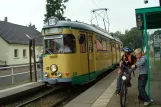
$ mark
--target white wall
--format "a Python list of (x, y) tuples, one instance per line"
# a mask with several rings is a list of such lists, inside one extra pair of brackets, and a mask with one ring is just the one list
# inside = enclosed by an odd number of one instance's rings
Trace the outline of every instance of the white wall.
[[(29, 46), (27, 45), (11, 44), (9, 44), (8, 55), (8, 65), (19, 64), (24, 64), (29, 63)], [(39, 54), (38, 50), (39, 52), (38, 48), (40, 48), (40, 46), (36, 46), (35, 51), (36, 54), (36, 61), (40, 60), (39, 59), (37, 56), (38, 54), (39, 56)], [(18, 56), (16, 59), (14, 56), (14, 50), (17, 49), (18, 49)], [(26, 57), (23, 57), (23, 49), (26, 49)], [(33, 62), (33, 59), (32, 60)]]
[(8, 55), (7, 51), (8, 53), (8, 48), (9, 46), (7, 42), (1, 37), (0, 38), (0, 60), (2, 61), (6, 61), (6, 63), (8, 63), (7, 60), (8, 60), (8, 56), (6, 55)]

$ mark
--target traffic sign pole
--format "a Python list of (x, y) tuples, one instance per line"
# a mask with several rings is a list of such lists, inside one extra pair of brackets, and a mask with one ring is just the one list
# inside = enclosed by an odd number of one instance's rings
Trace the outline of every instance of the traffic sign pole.
[(154, 36), (153, 38), (153, 44), (154, 56), (153, 54), (154, 58), (154, 63), (155, 61), (155, 53), (154, 42)]
[(151, 99), (151, 95), (150, 92), (151, 94), (150, 87), (150, 74), (149, 61), (149, 53), (148, 40), (147, 30), (146, 19), (146, 13), (143, 14), (144, 18), (144, 35), (146, 47), (146, 52), (147, 50), (146, 54), (147, 62), (146, 60), (147, 65), (148, 75), (148, 93), (149, 99)]

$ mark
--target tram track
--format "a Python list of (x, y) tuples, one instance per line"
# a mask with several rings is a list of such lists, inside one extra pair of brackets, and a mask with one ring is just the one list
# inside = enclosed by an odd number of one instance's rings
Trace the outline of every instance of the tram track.
[(54, 92), (56, 92), (62, 88), (62, 86), (59, 86), (55, 87), (45, 87), (41, 88), (33, 93), (34, 92), (26, 94), (22, 96), (19, 97), (21, 98), (16, 98), (11, 101), (13, 102), (7, 102), (9, 103), (4, 106), (11, 107), (24, 107), (26, 105), (36, 101), (44, 97), (49, 95), (50, 94)]
[(108, 71), (97, 78), (97, 80), (91, 82), (83, 85), (71, 86), (73, 85), (57, 85), (51, 88), (47, 87), (39, 90), (40, 92), (35, 91), (34, 94), (26, 95), (23, 96), (22, 99), (18, 99), (16, 103), (15, 101), (14, 104), (5, 105), (8, 107), (61, 107), (79, 95), (90, 87), (96, 83), (111, 72), (112, 71)]
[(44, 96), (30, 103), (26, 104), (22, 106), (15, 106), (18, 107), (25, 107), (23, 106), (28, 107), (56, 107), (62, 104), (64, 100), (65, 101), (70, 99), (74, 99), (73, 98), (81, 93), (86, 90), (89, 86), (90, 85), (86, 85), (86, 87), (80, 86), (73, 86), (65, 87), (50, 93), (50, 94)]
[[(55, 86), (51, 88), (48, 87), (47, 89), (42, 89), (39, 93), (35, 92), (35, 95), (31, 94), (27, 96), (25, 95), (22, 97), (18, 99), (7, 105), (4, 106), (11, 107), (57, 107), (57, 106), (62, 104), (63, 101), (65, 101), (73, 99), (73, 98), (81, 93), (86, 90), (89, 86), (90, 85), (82, 86), (74, 86), (68, 85), (70, 86)], [(28, 98), (25, 98), (26, 97)]]
[(27, 101), (16, 106), (17, 107), (22, 107), (33, 102), (38, 100), (54, 92), (57, 92), (60, 88), (61, 90), (60, 86), (59, 88), (53, 89), (48, 90), (48, 91), (41, 95), (34, 98), (32, 98)]

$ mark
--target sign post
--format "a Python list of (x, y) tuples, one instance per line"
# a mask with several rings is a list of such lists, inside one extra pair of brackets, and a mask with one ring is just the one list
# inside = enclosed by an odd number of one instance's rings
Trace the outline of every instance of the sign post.
[(150, 74), (149, 61), (149, 52), (148, 39), (147, 29), (146, 20), (146, 13), (143, 13), (144, 19), (143, 17), (144, 21), (144, 35), (146, 47), (146, 52), (147, 50), (146, 54), (147, 62), (146, 60), (147, 65), (148, 75), (148, 95), (151, 100), (151, 96), (150, 85)]

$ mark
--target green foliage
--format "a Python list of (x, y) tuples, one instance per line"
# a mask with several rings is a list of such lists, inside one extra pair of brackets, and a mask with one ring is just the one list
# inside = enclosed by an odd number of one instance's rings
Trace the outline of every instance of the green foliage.
[(148, 39), (153, 40), (155, 34), (156, 35), (161, 35), (161, 30), (156, 30), (156, 31), (148, 37), (150, 38)]
[(66, 6), (64, 5), (67, 1), (68, 3), (68, 0), (46, 0), (47, 4), (46, 5), (46, 12), (48, 12), (44, 15), (45, 17), (44, 23), (45, 22), (47, 22), (47, 19), (52, 16), (56, 17), (60, 20), (65, 20), (65, 17), (63, 17), (64, 11), (65, 8), (66, 10)]
[(123, 35), (121, 32), (117, 31), (114, 33), (112, 33), (122, 41), (124, 46), (128, 46), (132, 48), (132, 49), (141, 48), (142, 48), (143, 42), (143, 40), (142, 31), (136, 29), (138, 28), (135, 27), (131, 28), (131, 30), (125, 30), (125, 32)]
[(30, 22), (28, 26), (29, 27), (35, 29), (37, 29), (35, 25)]

